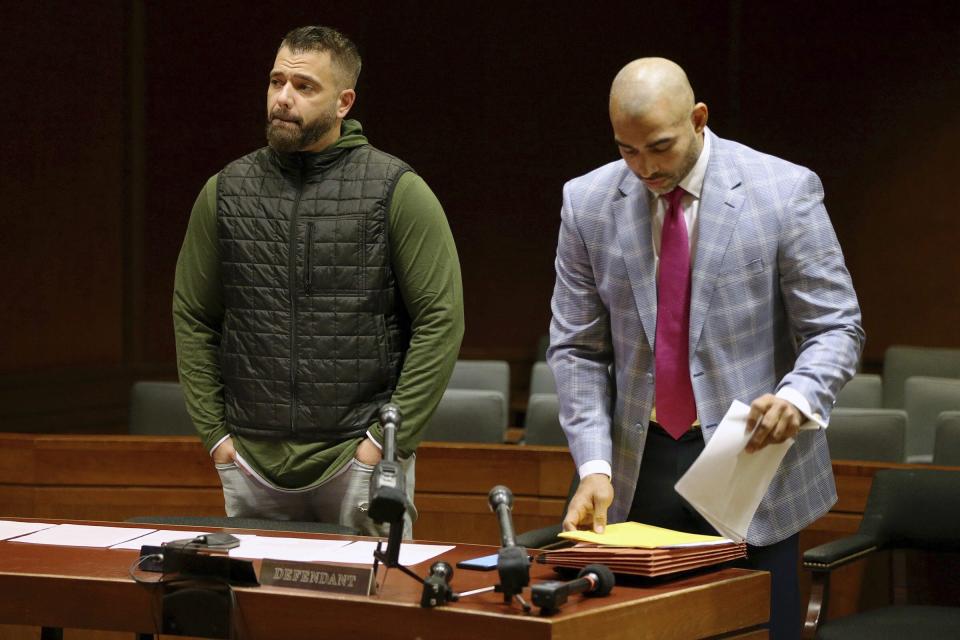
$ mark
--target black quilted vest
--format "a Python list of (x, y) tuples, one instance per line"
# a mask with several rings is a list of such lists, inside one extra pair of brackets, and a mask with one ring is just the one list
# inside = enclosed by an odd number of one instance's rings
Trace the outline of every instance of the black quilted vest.
[(229, 164), (218, 176), (217, 213), (225, 312), (220, 352), (227, 425), (231, 432), (248, 436), (313, 441), (341, 440), (362, 435), (395, 388), (409, 340), (409, 324), (390, 263), (388, 220), (390, 198), (400, 176), (411, 168), (403, 162), (368, 145), (344, 149), (338, 154), (280, 154), (266, 147)]

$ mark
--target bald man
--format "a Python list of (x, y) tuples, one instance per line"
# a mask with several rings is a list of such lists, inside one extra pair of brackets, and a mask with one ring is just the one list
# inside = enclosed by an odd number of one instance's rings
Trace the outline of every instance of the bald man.
[(682, 68), (663, 58), (645, 58), (627, 64), (614, 79), (608, 107), (619, 159), (564, 185), (548, 359), (557, 381), (562, 422), (581, 481), (565, 516), (564, 527), (603, 529), (607, 522), (636, 521), (698, 533), (716, 533), (672, 488), (701, 451), (734, 399), (750, 404), (750, 453), (776, 442), (795, 438), (748, 529), (749, 559), (744, 565), (773, 572), (772, 638), (800, 637), (801, 624), (797, 578), (798, 532), (828, 511), (837, 498), (823, 429), (800, 430), (800, 426), (826, 422), (836, 394), (855, 371), (864, 340), (857, 299), (823, 201), (822, 184), (812, 171), (714, 135), (707, 127), (708, 106), (698, 102)]

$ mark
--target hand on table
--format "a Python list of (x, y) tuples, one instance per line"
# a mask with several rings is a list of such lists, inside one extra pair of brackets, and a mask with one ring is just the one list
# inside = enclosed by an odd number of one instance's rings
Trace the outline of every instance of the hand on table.
[(613, 488), (609, 477), (604, 474), (592, 474), (581, 479), (578, 488), (570, 502), (563, 521), (563, 531), (572, 531), (581, 528), (590, 528), (597, 533), (603, 533), (606, 523), (608, 509), (613, 499)]

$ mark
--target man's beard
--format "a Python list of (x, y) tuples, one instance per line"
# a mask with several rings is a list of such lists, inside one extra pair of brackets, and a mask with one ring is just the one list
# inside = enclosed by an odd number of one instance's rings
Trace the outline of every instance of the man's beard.
[(684, 161), (680, 168), (673, 174), (666, 176), (655, 175), (654, 178), (664, 177), (668, 177), (670, 181), (666, 186), (660, 189), (656, 190), (651, 189), (656, 195), (661, 196), (668, 194), (676, 188), (695, 166), (698, 160), (700, 151), (699, 152), (693, 144), (688, 149)]
[(266, 136), (268, 145), (276, 151), (283, 153), (291, 153), (299, 151), (314, 144), (325, 136), (336, 124), (336, 111), (321, 114), (316, 120), (304, 128), (302, 118), (291, 122), (297, 127), (290, 127), (283, 125), (275, 125), (274, 120), (277, 116), (269, 118), (266, 125)]

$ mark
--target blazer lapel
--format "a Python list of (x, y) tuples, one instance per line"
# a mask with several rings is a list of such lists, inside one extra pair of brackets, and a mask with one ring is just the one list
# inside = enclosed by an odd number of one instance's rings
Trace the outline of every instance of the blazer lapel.
[(711, 138), (711, 156), (705, 177), (698, 216), (698, 236), (692, 267), (689, 347), (692, 355), (698, 343), (715, 288), (722, 262), (739, 217), (744, 198), (741, 178), (734, 165), (727, 160), (721, 140), (709, 132)]
[(656, 322), (656, 290), (655, 259), (652, 241), (651, 214), (649, 208), (646, 190), (633, 173), (628, 173), (619, 187), (621, 197), (613, 202), (613, 215), (616, 226), (616, 235), (624, 258), (635, 305), (649, 345), (653, 347), (655, 342)]

